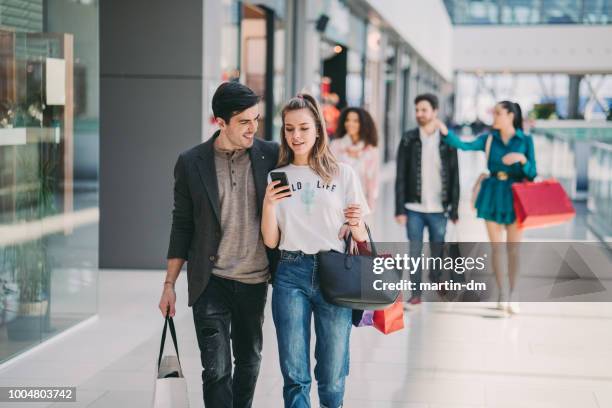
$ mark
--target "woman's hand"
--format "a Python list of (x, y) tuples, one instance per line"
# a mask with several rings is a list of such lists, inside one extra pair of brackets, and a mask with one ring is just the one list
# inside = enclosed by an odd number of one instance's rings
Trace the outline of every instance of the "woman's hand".
[(269, 207), (273, 207), (281, 200), (286, 197), (291, 196), (290, 186), (276, 186), (282, 181), (276, 180), (269, 183), (266, 189), (264, 200), (264, 206)]
[(268, 248), (277, 248), (280, 238), (280, 233), (275, 213), (275, 207), (278, 202), (286, 197), (291, 196), (290, 187), (288, 186), (276, 186), (282, 181), (278, 180), (270, 182), (266, 188), (266, 193), (264, 198), (262, 215), (261, 226), (262, 235), (264, 243)]
[(436, 118), (433, 122), (434, 130), (439, 130), (441, 135), (445, 137), (448, 133), (448, 129), (446, 125), (441, 120)]
[(342, 240), (345, 240), (347, 237), (349, 233), (350, 229), (348, 225), (349, 224), (344, 223), (341, 227), (339, 232), (338, 234), (338, 238)]
[(524, 154), (517, 152), (511, 152), (513, 153), (508, 153), (502, 157), (502, 161), (504, 164), (509, 166), (513, 164), (518, 162), (522, 164), (523, 164), (527, 162), (526, 156)]
[(344, 215), (349, 226), (350, 227), (355, 227), (360, 225), (361, 221), (361, 210), (359, 204), (349, 204), (344, 210)]

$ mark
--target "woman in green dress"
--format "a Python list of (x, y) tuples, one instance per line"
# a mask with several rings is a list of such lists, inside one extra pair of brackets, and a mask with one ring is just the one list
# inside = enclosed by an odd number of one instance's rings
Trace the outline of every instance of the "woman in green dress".
[(446, 143), (461, 150), (486, 151), (489, 176), (483, 179), (475, 203), (478, 218), (484, 218), (490, 242), (495, 243), (507, 242), (509, 282), (509, 291), (504, 290), (500, 254), (500, 244), (493, 244), (492, 260), (499, 292), (498, 307), (510, 313), (518, 313), (518, 305), (514, 300), (513, 292), (518, 270), (518, 245), (512, 243), (521, 242), (522, 230), (517, 227), (511, 185), (515, 182), (535, 179), (536, 169), (533, 138), (523, 132), (521, 107), (516, 103), (505, 100), (495, 105), (493, 129), (490, 133), (481, 135), (471, 142), (464, 142), (440, 121), (438, 125)]

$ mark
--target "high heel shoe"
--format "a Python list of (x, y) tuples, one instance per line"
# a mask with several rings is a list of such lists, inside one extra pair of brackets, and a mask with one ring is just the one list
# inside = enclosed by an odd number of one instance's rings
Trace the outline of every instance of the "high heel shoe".
[(516, 300), (517, 298), (516, 293), (513, 293), (511, 290), (509, 300), (507, 303), (507, 310), (509, 314), (517, 314), (520, 312), (520, 308), (519, 303), (521, 303)]
[(507, 311), (508, 302), (507, 301), (503, 293), (501, 292), (500, 292), (498, 297), (497, 308), (498, 310), (503, 311)]

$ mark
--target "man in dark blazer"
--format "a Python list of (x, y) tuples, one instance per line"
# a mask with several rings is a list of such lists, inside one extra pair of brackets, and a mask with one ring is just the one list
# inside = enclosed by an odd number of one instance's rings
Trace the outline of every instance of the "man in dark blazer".
[[(395, 208), (396, 222), (406, 226), (411, 256), (419, 257), (422, 251), (424, 229), (427, 228), (429, 237), (431, 256), (437, 257), (442, 255), (448, 218), (455, 224), (458, 219), (458, 205), (460, 192), (457, 150), (442, 141), (439, 128), (441, 123), (438, 117), (438, 98), (432, 94), (422, 94), (415, 98), (415, 111), (418, 127), (406, 132), (403, 136), (398, 149), (395, 191)], [(422, 277), (422, 268), (418, 267), (411, 279), (415, 285), (409, 301), (412, 305), (421, 303), (421, 294), (420, 285)], [(441, 278), (441, 270), (430, 270), (429, 277), (432, 282)]]
[[(263, 141), (255, 137), (260, 117), (258, 104), (259, 98), (251, 89), (236, 82), (227, 82), (218, 87), (213, 97), (212, 108), (219, 130), (207, 141), (181, 154), (174, 169), (174, 205), (167, 266), (167, 273), (162, 296), (159, 305), (163, 315), (174, 315), (176, 298), (174, 284), (185, 261), (187, 261), (188, 305), (192, 307), (195, 327), (201, 355), (204, 402), (206, 407), (251, 407), (261, 359), (263, 317), (267, 294), (267, 286), (275, 265), (276, 251), (268, 250), (263, 243), (260, 229), (261, 209), (267, 183), (267, 173), (277, 165), (279, 147), (277, 143)], [(235, 364), (232, 377), (232, 351)]]

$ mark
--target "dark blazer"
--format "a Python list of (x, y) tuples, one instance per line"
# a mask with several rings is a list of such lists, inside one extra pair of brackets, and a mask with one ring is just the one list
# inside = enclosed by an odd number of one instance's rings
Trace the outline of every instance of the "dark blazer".
[[(188, 290), (188, 306), (192, 306), (207, 286), (210, 278), (213, 266), (217, 258), (217, 253), (221, 238), (219, 194), (214, 156), (214, 141), (219, 134), (218, 130), (209, 140), (180, 154), (174, 169), (174, 206), (172, 214), (172, 226), (167, 259), (178, 258), (187, 260)], [(267, 174), (277, 166), (279, 147), (277, 143), (256, 139), (249, 152), (257, 197), (258, 213), (260, 215), (267, 185)], [(278, 251), (267, 249), (271, 272), (274, 273)]]
[[(396, 164), (397, 168), (395, 188), (395, 215), (405, 214), (405, 203), (421, 203), (421, 168), (422, 146), (418, 127), (405, 133), (399, 145)], [(460, 192), (457, 150), (443, 142), (441, 135), (439, 149), (441, 164), (442, 198), (442, 205), (451, 220), (458, 220), (458, 205)]]

